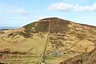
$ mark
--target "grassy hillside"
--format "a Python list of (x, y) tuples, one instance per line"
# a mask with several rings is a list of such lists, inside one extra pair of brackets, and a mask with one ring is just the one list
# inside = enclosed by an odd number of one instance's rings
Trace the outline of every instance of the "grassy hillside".
[[(27, 25), (17, 29), (7, 30), (1, 30), (0, 35), (0, 48), (1, 52), (5, 52), (7, 48), (7, 52), (11, 54), (13, 57), (14, 55), (10, 53), (18, 52), (17, 53), (15, 54), (20, 53), (21, 56), (23, 52), (26, 55), (24, 56), (28, 55), (35, 56), (38, 61), (40, 60), (46, 43), (47, 37), (49, 30), (48, 31), (49, 27), (49, 23), (50, 25), (50, 33), (48, 39), (49, 39), (48, 42), (46, 53), (46, 62), (48, 62), (50, 64), (57, 64), (64, 60), (71, 58), (77, 55), (79, 55), (83, 53), (88, 53), (94, 49), (95, 47), (96, 35), (95, 37), (96, 33), (96, 28), (95, 26), (91, 26), (82, 24), (76, 23), (66, 20), (58, 18), (46, 18), (39, 20), (36, 22), (31, 23)], [(26, 59), (24, 58), (25, 61), (27, 62), (31, 62), (32, 63), (31, 61), (27, 61), (25, 60), (28, 60), (28, 56)], [(32, 60), (35, 57), (31, 57)], [(15, 60), (15, 57), (14, 58)], [(37, 63), (37, 60), (36, 61)]]
[(89, 53), (78, 55), (80, 56), (76, 56), (73, 58), (69, 59), (65, 61), (64, 59), (64, 61), (59, 63), (60, 64), (96, 64), (96, 49), (93, 50)]

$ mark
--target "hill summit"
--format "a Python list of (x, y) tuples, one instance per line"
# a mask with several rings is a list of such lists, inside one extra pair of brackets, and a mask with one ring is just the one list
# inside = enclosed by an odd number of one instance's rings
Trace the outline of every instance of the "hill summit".
[(26, 29), (26, 30), (38, 32), (48, 32), (48, 28), (50, 24), (50, 32), (56, 32), (56, 31), (60, 32), (65, 30), (66, 28), (67, 30), (67, 27), (70, 22), (69, 21), (58, 18), (45, 18), (43, 19), (42, 19), (36, 22), (29, 24), (23, 27)]

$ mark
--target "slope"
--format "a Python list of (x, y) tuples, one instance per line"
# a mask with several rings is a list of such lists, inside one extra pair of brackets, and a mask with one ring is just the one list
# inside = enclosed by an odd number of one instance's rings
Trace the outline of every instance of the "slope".
[[(32, 56), (41, 56), (43, 52), (49, 30), (48, 31), (49, 27), (49, 23), (50, 25), (50, 32), (47, 48), (46, 52), (46, 56), (50, 57), (52, 57), (50, 58), (55, 57), (55, 61), (54, 59), (53, 63), (54, 64), (54, 62), (57, 63), (62, 62), (60, 61), (68, 59), (77, 55), (80, 55), (82, 53), (86, 53), (92, 51), (95, 47), (96, 35), (95, 37), (96, 33), (96, 27), (94, 26), (93, 26), (82, 24), (76, 23), (68, 20), (52, 17), (54, 18), (45, 18), (29, 24), (20, 28), (16, 29), (8, 30), (2, 30), (0, 34), (0, 49), (2, 50), (6, 50), (6, 49), (10, 52), (22, 52), (26, 53), (24, 52), (32, 53)], [(57, 56), (59, 56), (59, 60), (58, 57)], [(57, 62), (58, 59), (59, 61)]]

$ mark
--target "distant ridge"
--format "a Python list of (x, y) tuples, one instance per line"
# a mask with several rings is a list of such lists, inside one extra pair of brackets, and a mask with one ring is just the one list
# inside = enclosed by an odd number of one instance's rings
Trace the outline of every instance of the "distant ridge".
[(7, 29), (15, 29), (19, 27), (0, 27), (0, 30)]

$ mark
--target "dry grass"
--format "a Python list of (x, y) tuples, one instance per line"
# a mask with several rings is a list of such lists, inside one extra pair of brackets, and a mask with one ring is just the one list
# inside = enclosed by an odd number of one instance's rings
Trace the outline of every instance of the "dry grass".
[[(47, 37), (48, 31), (49, 21), (45, 21), (45, 20), (49, 20), (51, 21), (50, 26), (51, 24), (50, 29), (51, 27), (50, 31), (50, 35), (48, 44), (46, 52), (46, 54), (48, 53), (50, 54), (52, 55), (51, 56), (47, 56), (46, 62), (49, 64), (57, 64), (63, 60), (65, 60), (77, 55), (84, 52), (84, 53), (89, 52), (93, 50), (95, 46), (93, 45), (95, 45), (96, 37), (96, 32), (95, 27), (84, 25), (68, 21), (69, 20), (65, 20), (57, 18), (46, 18), (41, 20), (40, 20), (37, 22), (32, 23), (25, 26), (21, 28), (14, 30), (3, 30), (3, 33), (1, 30), (0, 37), (0, 50), (3, 50), (8, 49), (12, 52), (26, 52), (31, 53), (30, 57), (26, 56), (26, 55), (22, 57), (16, 57), (17, 55), (13, 57), (9, 57), (5, 60), (0, 60), (0, 62), (8, 62), (10, 64), (36, 64), (37, 61), (40, 61), (41, 57), (40, 56), (42, 55), (45, 45)], [(58, 56), (58, 54), (61, 54), (56, 52), (58, 52), (59, 51), (63, 53), (63, 55), (62, 56)], [(54, 53), (53, 55), (51, 54), (52, 52), (53, 54), (54, 50), (57, 55), (57, 56), (54, 56)], [(69, 53), (65, 53), (68, 51), (69, 51)], [(33, 49), (30, 51), (28, 50)], [(36, 57), (31, 57), (34, 56)], [(95, 29), (92, 29), (93, 28)], [(72, 51), (74, 52), (71, 52)]]

